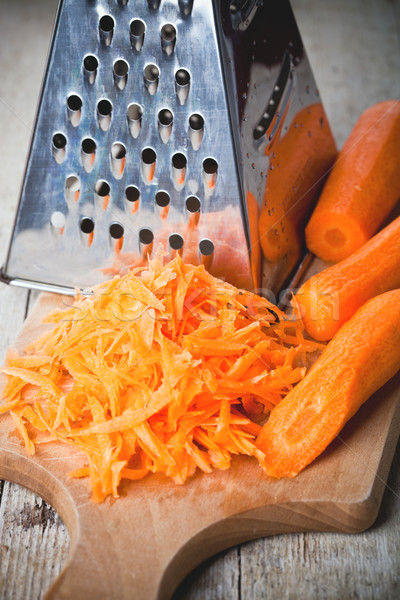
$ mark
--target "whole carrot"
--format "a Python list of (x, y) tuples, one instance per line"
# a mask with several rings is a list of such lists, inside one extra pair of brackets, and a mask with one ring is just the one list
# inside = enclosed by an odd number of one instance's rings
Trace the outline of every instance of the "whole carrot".
[(330, 340), (339, 329), (365, 301), (377, 295), (395, 288), (400, 288), (400, 216), (372, 238), (363, 246), (346, 259), (311, 277), (300, 289), (296, 296), (307, 332), (314, 338), (320, 341)]
[(342, 149), (323, 189), (315, 210), (306, 228), (306, 242), (308, 249), (322, 259), (331, 262), (336, 262), (345, 258), (364, 244), (379, 228), (394, 207), (400, 196), (400, 100), (388, 100), (372, 106), (362, 114)]
[(264, 454), (262, 465), (267, 474), (278, 478), (295, 476), (318, 456), (339, 433), (345, 424), (366, 400), (400, 369), (400, 288), (370, 299), (339, 331), (303, 380), (273, 409), (257, 440), (257, 446)]

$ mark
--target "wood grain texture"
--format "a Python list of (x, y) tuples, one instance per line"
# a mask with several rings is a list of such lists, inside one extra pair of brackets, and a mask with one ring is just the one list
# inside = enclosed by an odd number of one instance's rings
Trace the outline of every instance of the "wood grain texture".
[[(88, 481), (68, 478), (68, 472), (82, 465), (83, 457), (75, 449), (55, 443), (40, 446), (34, 458), (27, 457), (8, 415), (2, 417), (0, 433), (0, 476), (32, 489), (53, 505), (65, 522), (71, 535), (70, 555), (66, 568), (46, 595), (47, 599), (66, 599), (78, 597), (89, 599), (130, 598), (133, 590), (141, 600), (168, 600), (185, 575), (207, 557), (230, 546), (262, 536), (297, 531), (320, 531), (359, 532), (370, 526), (376, 518), (386, 479), (400, 429), (400, 373), (367, 402), (323, 455), (295, 479), (275, 480), (264, 475), (254, 460), (238, 456), (229, 470), (195, 475), (183, 486), (177, 486), (154, 474), (139, 482), (122, 484), (121, 498), (116, 502), (109, 499), (98, 505), (91, 502)], [(49, 311), (63, 305), (63, 297), (42, 294), (24, 324), (16, 344), (21, 349), (44, 330), (40, 319)]]

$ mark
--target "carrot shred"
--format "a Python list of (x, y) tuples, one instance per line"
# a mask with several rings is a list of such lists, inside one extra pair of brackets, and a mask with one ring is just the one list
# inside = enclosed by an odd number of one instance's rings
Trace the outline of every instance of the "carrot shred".
[(28, 452), (33, 455), (35, 431), (43, 444), (44, 431), (50, 439), (74, 446), (86, 457), (85, 465), (71, 472), (70, 477), (89, 477), (93, 500), (100, 503), (109, 495), (117, 497), (121, 480), (140, 480), (149, 473), (162, 473), (180, 485), (197, 470), (228, 469), (233, 455), (246, 454), (262, 461), (262, 453), (255, 444), (261, 427), (254, 419), (264, 418), (304, 376), (307, 354), (319, 348), (319, 344), (304, 339), (302, 320), (288, 317), (264, 298), (236, 288), (211, 276), (203, 267), (187, 265), (178, 257), (164, 266), (158, 254), (147, 265), (95, 287), (89, 296), (78, 294), (71, 306), (53, 312), (44, 319), (53, 326), (26, 348), (24, 354), (9, 353), (2, 371), (7, 377), (0, 414), (9, 411)]

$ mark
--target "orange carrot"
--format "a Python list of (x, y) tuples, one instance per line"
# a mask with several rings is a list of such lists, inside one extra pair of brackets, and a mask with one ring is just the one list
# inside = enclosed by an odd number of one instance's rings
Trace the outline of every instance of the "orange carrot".
[(400, 101), (390, 100), (372, 106), (362, 114), (342, 149), (321, 194), (316, 208), (306, 228), (306, 241), (308, 249), (322, 259), (331, 262), (336, 262), (345, 258), (359, 248), (375, 233), (394, 207), (400, 196), (400, 153), (399, 149), (400, 129)]
[(267, 178), (259, 224), (259, 236), (264, 255), (269, 262), (275, 262), (287, 256), (289, 272), (299, 259), (304, 245), (304, 226), (326, 176), (336, 157), (337, 152), (322, 105), (318, 103), (304, 108), (296, 114), (287, 132), (275, 145), (270, 160), (270, 169), (267, 174)]
[(74, 477), (89, 477), (94, 501), (102, 502), (109, 493), (117, 497), (120, 479), (136, 480), (154, 472), (162, 473), (181, 484), (198, 468), (205, 472), (218, 468), (228, 468), (233, 454), (246, 454), (260, 458), (254, 441), (261, 428), (239, 409), (241, 401), (255, 413), (269, 412), (305, 374), (305, 356), (319, 345), (304, 340), (301, 320), (291, 321), (266, 299), (238, 289), (211, 276), (202, 266), (196, 267), (184, 264), (179, 257), (164, 266), (157, 255), (147, 266), (123, 277), (117, 277), (95, 288), (90, 296), (77, 298), (72, 306), (52, 314), (45, 320), (56, 325), (29, 346), (22, 357), (9, 352), (3, 372), (9, 377), (3, 394), (5, 404), (1, 412), (9, 411), (28, 452), (33, 453), (35, 432), (43, 440), (45, 433), (64, 443), (72, 444), (86, 456), (86, 463), (72, 473)]
[(267, 474), (278, 478), (295, 476), (318, 456), (339, 433), (345, 424), (366, 400), (400, 369), (400, 289), (387, 292), (368, 301), (356, 313), (339, 331), (306, 376), (272, 411), (257, 440), (257, 446), (265, 455), (262, 465)]
[(400, 216), (377, 234), (361, 248), (346, 259), (334, 265), (315, 275), (303, 284), (296, 296), (307, 332), (314, 338), (321, 341), (329, 340), (365, 301), (386, 291), (400, 287)]

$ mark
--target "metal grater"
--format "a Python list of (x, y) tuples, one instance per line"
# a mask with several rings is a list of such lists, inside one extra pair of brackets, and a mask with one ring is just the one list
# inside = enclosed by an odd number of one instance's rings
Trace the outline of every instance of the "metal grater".
[[(284, 135), (297, 112), (307, 106), (319, 106), (327, 137), (331, 134), (288, 0), (60, 0), (13, 234), (2, 277), (7, 283), (70, 294), (76, 287), (85, 288), (142, 263), (162, 245), (166, 259), (179, 253), (187, 263), (203, 263), (213, 274), (250, 290), (260, 285), (261, 269), (257, 227), (258, 210), (248, 202), (261, 206), (275, 141)], [(286, 255), (278, 260), (264, 263), (264, 283), (274, 290), (283, 284), (294, 267)]]

